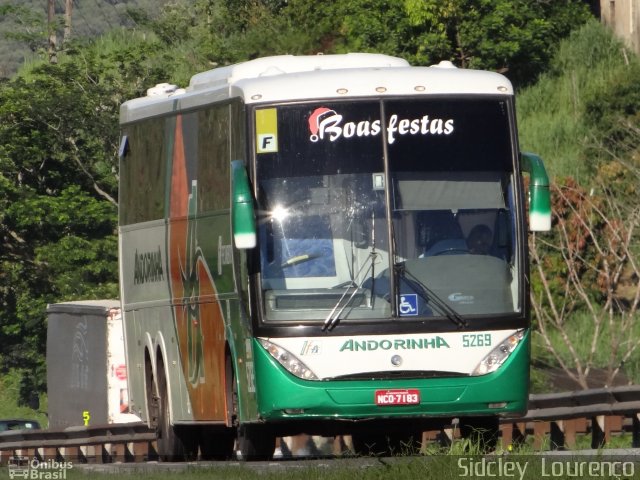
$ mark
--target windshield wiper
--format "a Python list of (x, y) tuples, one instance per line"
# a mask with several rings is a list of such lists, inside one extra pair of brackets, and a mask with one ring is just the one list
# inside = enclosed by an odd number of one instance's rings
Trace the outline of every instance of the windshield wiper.
[(453, 323), (460, 328), (467, 327), (468, 325), (466, 320), (462, 317), (449, 305), (444, 301), (432, 290), (419, 279), (406, 269), (404, 263), (396, 263), (394, 267), (396, 275), (403, 278), (428, 304), (436, 307), (438, 311), (449, 319)]
[[(378, 255), (373, 249), (368, 258), (368, 261), (363, 262), (362, 266), (355, 276), (356, 280), (359, 277), (365, 266), (368, 266), (367, 270), (363, 276), (359, 284), (352, 281), (349, 282), (340, 298), (327, 317), (322, 327), (322, 331), (331, 331), (339, 323), (341, 314), (349, 305), (364, 283), (370, 270), (372, 270), (375, 263), (375, 259)], [(345, 303), (344, 300), (351, 289), (354, 289)]]

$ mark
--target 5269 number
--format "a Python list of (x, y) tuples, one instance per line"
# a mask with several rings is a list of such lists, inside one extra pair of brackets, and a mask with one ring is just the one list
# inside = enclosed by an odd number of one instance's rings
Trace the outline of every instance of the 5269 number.
[(491, 346), (491, 334), (466, 334), (462, 336), (463, 343), (463, 347), (476, 347)]

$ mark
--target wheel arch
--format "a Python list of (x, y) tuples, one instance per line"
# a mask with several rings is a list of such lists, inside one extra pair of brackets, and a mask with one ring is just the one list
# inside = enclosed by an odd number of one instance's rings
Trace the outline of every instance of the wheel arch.
[(172, 379), (169, 370), (171, 360), (167, 354), (167, 346), (162, 332), (157, 332), (154, 342), (154, 346), (155, 358), (153, 363), (155, 384), (157, 390), (156, 394), (161, 396), (159, 381), (160, 375), (163, 376), (166, 387), (166, 398), (163, 400), (167, 402), (169, 416), (169, 423), (173, 425), (174, 423), (174, 408), (172, 390)]
[(144, 373), (143, 381), (144, 389), (144, 409), (146, 422), (151, 428), (152, 420), (152, 416), (150, 411), (151, 395), (154, 393), (157, 395), (157, 391), (153, 392), (155, 382), (153, 381), (157, 378), (156, 363), (156, 352), (150, 334), (147, 332), (144, 337), (143, 356), (143, 363)]

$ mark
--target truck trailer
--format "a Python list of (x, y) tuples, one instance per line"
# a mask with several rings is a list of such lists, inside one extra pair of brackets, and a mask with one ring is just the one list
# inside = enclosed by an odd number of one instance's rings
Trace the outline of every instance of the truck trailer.
[(140, 421), (139, 417), (129, 413), (128, 404), (127, 375), (120, 304), (118, 300), (91, 300), (52, 304), (47, 307), (48, 326), (47, 331), (47, 373), (49, 428), (55, 429), (76, 426), (98, 425)]

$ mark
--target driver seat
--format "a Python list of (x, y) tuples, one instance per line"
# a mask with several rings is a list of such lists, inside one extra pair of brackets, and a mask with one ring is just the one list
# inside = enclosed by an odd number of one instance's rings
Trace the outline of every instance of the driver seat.
[(422, 248), (423, 253), (421, 257), (431, 256), (454, 250), (463, 252), (468, 250), (466, 240), (459, 224), (451, 210), (433, 210), (419, 213), (417, 220), (418, 226), (416, 244)]

